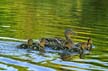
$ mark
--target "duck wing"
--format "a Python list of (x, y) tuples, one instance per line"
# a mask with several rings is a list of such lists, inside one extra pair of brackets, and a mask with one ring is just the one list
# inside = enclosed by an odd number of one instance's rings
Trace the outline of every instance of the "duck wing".
[(65, 40), (64, 40), (60, 38), (46, 38), (47, 43), (46, 46), (49, 47), (56, 49), (62, 49), (62, 48), (64, 44)]

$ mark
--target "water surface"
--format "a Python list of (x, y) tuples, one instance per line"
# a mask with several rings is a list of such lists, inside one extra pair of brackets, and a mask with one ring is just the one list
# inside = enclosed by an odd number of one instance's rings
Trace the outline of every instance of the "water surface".
[[(106, 0), (56, 0), (0, 0), (0, 50), (0, 70), (3, 71), (44, 71), (75, 71), (107, 71), (108, 69), (108, 54), (107, 56), (108, 50), (108, 32), (107, 34), (108, 29), (108, 25), (107, 21), (108, 17), (108, 5), (108, 1)], [(64, 29), (67, 29), (65, 28), (70, 28), (77, 33), (74, 36), (73, 34), (72, 39), (76, 42), (86, 41), (88, 37), (91, 37), (96, 48), (93, 49), (91, 54), (85, 56), (85, 59), (80, 59), (77, 57), (73, 57), (69, 59), (66, 61), (61, 60), (59, 54), (55, 53), (45, 53), (45, 55), (40, 55), (38, 51), (36, 51), (25, 49), (20, 49), (16, 48), (16, 45), (18, 45), (22, 43), (17, 41), (24, 41), (30, 38), (32, 38), (35, 40), (39, 38), (46, 37), (57, 37), (64, 38)]]

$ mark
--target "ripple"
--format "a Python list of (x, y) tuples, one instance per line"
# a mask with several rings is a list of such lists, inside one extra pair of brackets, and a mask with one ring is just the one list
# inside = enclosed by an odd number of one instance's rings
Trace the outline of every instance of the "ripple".
[(1, 27), (6, 28), (10, 28), (12, 26), (3, 25), (5, 26), (1, 26)]
[[(16, 39), (16, 38), (4, 37), (0, 37), (0, 39), (5, 40), (16, 41), (25, 41), (27, 40)], [(8, 41), (8, 43), (9, 43), (9, 42)]]
[(88, 60), (90, 59), (85, 60), (87, 59), (83, 60), (79, 60), (81, 61), (86, 62), (91, 62), (98, 63), (104, 65), (108, 67), (108, 62), (103, 62), (99, 60), (93, 59)]
[[(30, 60), (36, 62), (40, 62), (48, 60), (52, 60), (57, 57), (58, 57), (57, 54), (47, 53), (43, 54), (45, 55), (40, 55), (39, 51), (37, 51), (29, 49), (20, 49), (16, 48), (16, 46), (22, 44), (20, 42), (16, 42), (4, 41), (0, 41), (0, 54), (3, 55), (14, 56), (12, 57), (18, 56), (16, 57), (22, 59), (26, 60)], [(10, 48), (11, 48), (11, 49), (10, 50)]]
[[(0, 62), (4, 62), (3, 63), (15, 65), (23, 67), (28, 67), (28, 70), (32, 70), (34, 71), (37, 69), (40, 71), (46, 70), (48, 71), (48, 70), (50, 71), (54, 70), (54, 71), (56, 70), (52, 68), (54, 67), (52, 67), (50, 69), (50, 65), (48, 66), (49, 68), (47, 69), (47, 65), (46, 66), (46, 67), (45, 66), (46, 63), (47, 64), (55, 65), (55, 66), (60, 65), (61, 67), (59, 68), (66, 70), (74, 70), (78, 71), (81, 70), (79, 71), (95, 70), (102, 70), (107, 71), (108, 62), (104, 62), (99, 60), (93, 59), (76, 59), (71, 62), (72, 61), (63, 61), (60, 59), (59, 58), (60, 56), (56, 53), (52, 53), (48, 52), (43, 54), (45, 55), (40, 55), (39, 51), (35, 51), (30, 49), (18, 49), (16, 46), (21, 44), (21, 42), (5, 41), (0, 41), (0, 55), (3, 57), (0, 57)], [(38, 65), (33, 64), (35, 63), (41, 63), (41, 67), (40, 64), (38, 68)], [(97, 56), (92, 55), (91, 57), (99, 57), (99, 55)], [(33, 63), (29, 63), (29, 61), (31, 62), (35, 62), (32, 64)], [(46, 68), (46, 69), (44, 69), (44, 66)], [(35, 68), (36, 66), (36, 69)]]
[[(78, 70), (82, 71), (86, 71), (90, 69), (93, 70), (102, 70), (107, 71), (107, 68), (105, 68), (100, 66), (92, 65), (94, 64), (83, 63), (83, 61), (87, 61), (85, 60), (80, 59), (78, 60), (82, 63), (75, 62), (63, 61), (59, 60), (51, 61), (52, 63), (57, 64), (63, 65), (62, 69), (63, 68), (66, 68), (70, 70), (75, 70), (80, 71)], [(105, 63), (101, 62), (102, 64), (104, 64), (108, 66), (108, 63), (104, 62)], [(87, 60), (88, 62), (91, 61), (90, 62), (94, 61), (95, 63), (95, 60)], [(101, 61), (96, 60), (98, 61), (96, 61), (97, 63)], [(70, 69), (70, 67), (71, 67), (71, 68)]]
[[(35, 65), (25, 62), (23, 62), (15, 60), (8, 58), (0, 57), (0, 62), (11, 64), (20, 66), (24, 67), (28, 67), (28, 70), (37, 71), (56, 71), (56, 70), (49, 68)], [(12, 71), (11, 68), (10, 71)]]
[(0, 69), (2, 66), (3, 70), (1, 71), (16, 71), (18, 70), (14, 68), (3, 64), (0, 64)]

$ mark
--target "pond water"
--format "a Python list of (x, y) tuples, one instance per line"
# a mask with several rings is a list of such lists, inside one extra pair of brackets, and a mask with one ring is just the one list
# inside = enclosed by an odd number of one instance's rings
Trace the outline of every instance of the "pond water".
[[(54, 0), (0, 0), (0, 71), (108, 71), (108, 32), (107, 34), (108, 28), (108, 13), (108, 5), (108, 1), (104, 0)], [(71, 57), (67, 59), (69, 60), (64, 61), (60, 59), (60, 55), (57, 53), (45, 53), (44, 55), (40, 55), (38, 51), (31, 50), (27, 49), (19, 49), (15, 47), (23, 42), (18, 42), (20, 41), (24, 41), (30, 38), (32, 38), (35, 40), (44, 37), (57, 37), (64, 38), (64, 31), (66, 28), (70, 28), (77, 34), (72, 36), (72, 38), (75, 42), (79, 42), (86, 41), (88, 37), (92, 37), (95, 47), (90, 55), (86, 55), (84, 59), (81, 59), (77, 56)]]

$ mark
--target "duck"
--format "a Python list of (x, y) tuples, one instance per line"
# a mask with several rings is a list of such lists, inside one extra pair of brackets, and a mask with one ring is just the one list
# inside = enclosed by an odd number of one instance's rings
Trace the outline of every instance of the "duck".
[(73, 40), (71, 39), (71, 35), (76, 34), (70, 29), (65, 29), (64, 33), (65, 39), (57, 38), (58, 37), (54, 38), (45, 38), (47, 42), (48, 43), (44, 46), (51, 47), (53, 49), (54, 49), (58, 50), (63, 49), (64, 45), (66, 41), (71, 42), (69, 43), (74, 44)]
[(26, 43), (21, 44), (16, 47), (26, 49), (28, 48), (32, 48), (34, 45), (34, 44), (32, 39), (28, 39)]
[(92, 39), (89, 37), (87, 40), (87, 42), (81, 42), (77, 44), (77, 47), (81, 48), (80, 49), (80, 58), (84, 58), (85, 53), (86, 54), (90, 54), (90, 50), (91, 51), (93, 46)]
[(28, 39), (27, 42), (19, 45), (18, 48), (29, 49), (37, 50), (42, 51), (44, 52), (44, 48), (46, 43), (46, 40), (43, 38), (42, 38), (38, 41), (40, 42), (33, 42), (33, 39)]
[(81, 57), (80, 53), (80, 49), (75, 47), (73, 43), (72, 45), (70, 41), (66, 41), (64, 47), (63, 51), (60, 55), (60, 57), (62, 60), (66, 60), (70, 58), (71, 56), (78, 55), (79, 56), (80, 55)]
[(93, 46), (93, 42), (91, 38), (89, 38), (87, 44), (87, 50), (91, 51)]
[(92, 49), (93, 42), (92, 44), (92, 39), (89, 37), (87, 40), (87, 42), (82, 42), (80, 43), (80, 47), (82, 50), (86, 50), (91, 51)]
[(45, 38), (41, 38), (40, 40), (39, 38), (39, 42), (36, 42), (34, 46), (35, 47), (32, 47), (33, 50), (37, 50), (41, 52), (45, 52), (44, 48), (45, 50), (46, 39)]

